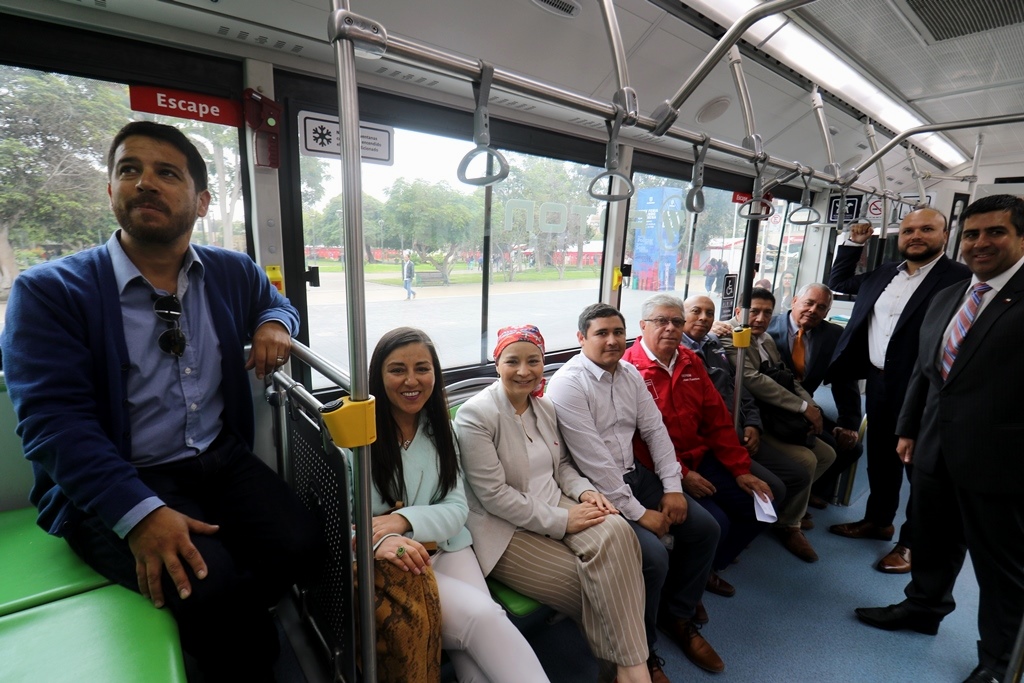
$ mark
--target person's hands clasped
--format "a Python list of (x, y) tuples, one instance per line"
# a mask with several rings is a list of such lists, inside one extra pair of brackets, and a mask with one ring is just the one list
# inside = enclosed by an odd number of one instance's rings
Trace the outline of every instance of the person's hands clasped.
[(583, 491), (579, 498), (580, 503), (591, 502), (598, 506), (597, 507), (605, 512), (605, 514), (618, 514), (619, 512), (609, 500), (602, 494), (593, 490)]
[(583, 502), (569, 508), (568, 513), (568, 520), (566, 529), (566, 533), (577, 533), (602, 522), (608, 513), (601, 509), (594, 502)]
[(668, 516), (659, 511), (647, 509), (637, 522), (640, 526), (656, 535), (660, 538), (669, 532), (671, 524)]
[(151, 512), (132, 528), (126, 538), (136, 561), (136, 572), (140, 593), (159, 608), (164, 606), (165, 602), (162, 584), (162, 571), (166, 569), (182, 599), (186, 599), (192, 594), (192, 588), (182, 560), (188, 565), (199, 579), (204, 579), (208, 574), (208, 569), (199, 551), (192, 543), (190, 533), (210, 535), (219, 532), (219, 526), (205, 523), (182, 514), (164, 505)]
[(814, 434), (820, 434), (823, 430), (824, 425), (822, 413), (819, 407), (813, 404), (809, 404), (803, 414), (811, 422)]
[(688, 512), (688, 503), (683, 493), (679, 492), (670, 492), (663, 494), (659, 508), (661, 512), (667, 516), (671, 524), (680, 524), (686, 520)]
[(413, 530), (409, 520), (400, 514), (390, 513), (389, 514), (374, 516), (372, 519), (372, 531), (373, 533), (372, 542), (375, 543), (387, 534), (396, 534), (403, 535)]
[(386, 560), (405, 571), (410, 571), (417, 575), (421, 574), (430, 562), (430, 557), (423, 545), (412, 539), (401, 536), (392, 536), (385, 539), (377, 548), (373, 557), (378, 560)]
[(859, 436), (857, 431), (843, 428), (838, 426), (833, 429), (833, 436), (837, 444), (841, 449), (846, 450), (853, 448), (856, 444)]
[(711, 482), (695, 471), (690, 469), (683, 478), (682, 484), (685, 491), (694, 498), (701, 498), (714, 495), (716, 492), (716, 488)]
[(758, 452), (760, 443), (760, 432), (755, 426), (748, 426), (743, 428), (743, 436), (742, 441), (743, 445), (751, 456), (755, 455)]
[(758, 495), (763, 500), (767, 502), (773, 500), (773, 494), (768, 484), (753, 474), (748, 473), (736, 477), (737, 484), (742, 490), (751, 495)]
[(251, 344), (251, 350), (245, 366), (246, 371), (255, 368), (257, 378), (261, 379), (267, 374), (273, 372), (289, 360), (291, 347), (291, 337), (286, 327), (278, 321), (268, 321), (258, 327), (253, 336)]

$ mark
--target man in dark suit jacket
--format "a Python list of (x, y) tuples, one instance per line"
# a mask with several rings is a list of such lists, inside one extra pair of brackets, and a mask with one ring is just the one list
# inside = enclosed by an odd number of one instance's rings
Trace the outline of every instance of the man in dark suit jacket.
[[(811, 396), (823, 382), (830, 384), (838, 414), (836, 422), (823, 415), (824, 428), (820, 437), (836, 451), (836, 460), (813, 485), (811, 505), (823, 508), (834, 494), (837, 480), (840, 474), (858, 459), (863, 449), (858, 442), (859, 429), (862, 418), (860, 392), (856, 379), (852, 377), (844, 377), (830, 380), (826, 375), (834, 352), (843, 332), (843, 327), (824, 320), (832, 306), (833, 293), (829, 288), (819, 282), (802, 286), (793, 298), (791, 310), (782, 315), (773, 316), (767, 330), (774, 340), (784, 363), (795, 372), (797, 380)], [(801, 362), (793, 362), (799, 347), (803, 348)]]
[(914, 563), (904, 602), (886, 608), (858, 608), (859, 619), (887, 631), (905, 628), (934, 635), (942, 618), (954, 609), (952, 589), (968, 549), (979, 585), (979, 665), (964, 683), (997, 683), (1003, 679), (1024, 611), (1024, 497), (1020, 494), (1024, 473), (1024, 458), (1021, 453), (1024, 430), (1020, 407), (1020, 389), (1024, 375), (1020, 343), (1024, 315), (1024, 198), (996, 194), (974, 202), (961, 215), (961, 254), (974, 276), (935, 295), (920, 332), (919, 355), (897, 425), (899, 457), (914, 464)]
[[(848, 537), (890, 540), (894, 534), (893, 521), (898, 510), (904, 465), (895, 454), (896, 443), (895, 426), (918, 351), (918, 335), (929, 301), (941, 289), (970, 276), (967, 267), (948, 259), (943, 253), (948, 237), (946, 219), (940, 212), (926, 208), (912, 211), (901, 222), (897, 245), (903, 262), (887, 262), (869, 273), (854, 276), (854, 269), (873, 230), (868, 223), (852, 226), (847, 245), (838, 248), (830, 279), (831, 289), (857, 295), (851, 318), (838, 342), (829, 372), (832, 377), (867, 378), (866, 402), (869, 425), (867, 432), (868, 475), (870, 490), (864, 520), (831, 526), (831, 532)], [(887, 573), (908, 573), (911, 567), (911, 506), (908, 502), (907, 521), (902, 525), (896, 547), (878, 562), (875, 568)]]

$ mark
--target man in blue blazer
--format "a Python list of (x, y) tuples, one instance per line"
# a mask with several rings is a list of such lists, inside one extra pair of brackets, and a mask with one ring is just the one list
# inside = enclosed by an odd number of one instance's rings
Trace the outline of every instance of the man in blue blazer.
[[(948, 258), (943, 253), (949, 235), (945, 216), (934, 209), (925, 208), (912, 211), (901, 221), (897, 244), (902, 261), (886, 262), (871, 272), (855, 275), (855, 269), (872, 231), (867, 223), (852, 226), (846, 245), (838, 247), (829, 282), (831, 289), (857, 295), (851, 317), (836, 347), (829, 373), (832, 377), (866, 378), (866, 404), (869, 423), (867, 434), (868, 475), (870, 490), (864, 520), (831, 526), (830, 531), (851, 538), (871, 538), (890, 540), (894, 534), (893, 521), (898, 510), (904, 465), (896, 455), (896, 419), (901, 409), (912, 369), (917, 359), (919, 333), (930, 299), (942, 289), (969, 276), (967, 267)], [(911, 568), (911, 505), (908, 501), (907, 520), (901, 528), (895, 549), (879, 561), (875, 568), (887, 573), (908, 573)]]
[(953, 587), (968, 550), (980, 590), (978, 617), (978, 665), (964, 683), (998, 683), (1004, 679), (1024, 612), (1024, 498), (1021, 494), (1024, 466), (1020, 447), (1024, 434), (1020, 408), (1020, 389), (1024, 376), (1024, 360), (1020, 345), (1024, 314), (1024, 198), (994, 194), (971, 203), (961, 216), (961, 254), (974, 276), (935, 294), (921, 327), (918, 357), (896, 428), (899, 439), (897, 450), (904, 462), (913, 462), (914, 561), (905, 601), (885, 608), (857, 608), (857, 616), (867, 624), (887, 630), (907, 629), (934, 635), (942, 618), (954, 609)]
[[(126, 125), (115, 137), (108, 153), (108, 196), (120, 227), (104, 245), (29, 269), (14, 280), (2, 336), (4, 368), (26, 457), (32, 461), (36, 481), (29, 498), (39, 509), (38, 525), (67, 542), (97, 572), (174, 613), (184, 649), (198, 660), (206, 681), (270, 681), (279, 647), (276, 627), (269, 610), (301, 576), (312, 574), (322, 551), (321, 533), (315, 519), (279, 476), (253, 454), (254, 420), (248, 369), (260, 378), (287, 362), (299, 315), (247, 254), (189, 243), (197, 217), (205, 215), (210, 201), (205, 160), (186, 136), (173, 127), (140, 120)], [(246, 341), (253, 346), (247, 359), (242, 350)]]
[[(824, 428), (820, 437), (836, 451), (836, 460), (814, 484), (811, 490), (815, 497), (825, 499), (832, 498), (839, 475), (858, 459), (863, 449), (858, 442), (859, 430), (862, 417), (860, 391), (856, 378), (844, 377), (833, 379), (826, 376), (834, 352), (843, 332), (842, 326), (824, 320), (832, 306), (833, 294), (829, 288), (819, 282), (802, 286), (793, 298), (791, 310), (782, 315), (773, 316), (767, 330), (774, 340), (787, 367), (793, 369), (798, 380), (807, 392), (812, 395), (822, 383), (830, 384), (838, 415), (835, 422), (823, 415)], [(799, 347), (803, 348), (799, 364), (795, 360), (800, 356)], [(816, 506), (824, 507), (824, 501)]]

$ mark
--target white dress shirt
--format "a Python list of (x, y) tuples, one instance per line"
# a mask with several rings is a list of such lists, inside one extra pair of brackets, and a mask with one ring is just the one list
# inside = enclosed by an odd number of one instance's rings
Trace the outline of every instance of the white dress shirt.
[(681, 469), (661, 414), (637, 368), (620, 360), (614, 373), (604, 370), (581, 353), (564, 364), (549, 381), (546, 396), (554, 403), (561, 433), (574, 460), (581, 471), (629, 520), (637, 520), (647, 511), (623, 480), (623, 475), (636, 467), (632, 444), (633, 435), (638, 429), (648, 447), (665, 492), (682, 492)]
[(868, 332), (868, 346), (870, 363), (879, 370), (884, 369), (888, 344), (895, 328), (907, 304), (942, 255), (940, 254), (927, 264), (918, 267), (913, 274), (909, 272), (906, 261), (900, 264), (895, 275), (876, 301), (869, 319)]

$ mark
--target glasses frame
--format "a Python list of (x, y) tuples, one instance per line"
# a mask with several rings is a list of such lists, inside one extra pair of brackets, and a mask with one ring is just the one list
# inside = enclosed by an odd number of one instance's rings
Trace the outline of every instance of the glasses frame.
[(667, 327), (670, 323), (674, 327), (681, 329), (685, 324), (685, 318), (679, 317), (668, 318), (658, 317), (659, 318), (643, 319), (643, 320), (652, 324), (659, 328)]
[(185, 336), (180, 326), (180, 320), (182, 313), (182, 304), (175, 294), (171, 294), (155, 298), (153, 306), (155, 315), (161, 320), (168, 324), (168, 328), (161, 333), (158, 338), (158, 345), (161, 351), (180, 358), (182, 357), (188, 344)]

